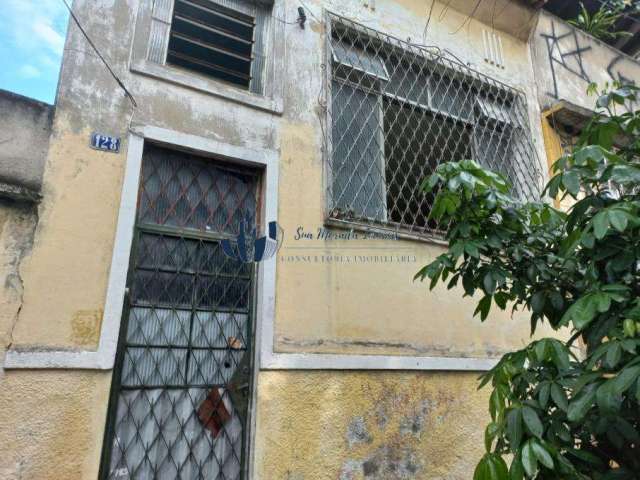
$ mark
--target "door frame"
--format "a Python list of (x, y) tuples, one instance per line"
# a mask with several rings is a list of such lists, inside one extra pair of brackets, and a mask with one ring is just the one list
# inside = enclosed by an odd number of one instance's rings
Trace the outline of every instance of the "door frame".
[[(204, 158), (211, 157), (219, 163), (251, 168), (260, 172), (258, 205), (261, 221), (260, 228), (264, 230), (269, 222), (277, 221), (278, 206), (277, 202), (278, 172), (279, 153), (275, 150), (240, 147), (192, 135), (152, 126), (134, 127), (129, 135), (127, 160), (119, 213), (100, 341), (98, 351), (89, 353), (95, 356), (94, 361), (102, 369), (114, 367), (122, 321), (122, 314), (134, 236), (138, 194), (145, 142), (175, 150), (188, 152)], [(254, 455), (258, 377), (262, 347), (266, 344), (272, 347), (273, 338), (263, 339), (263, 325), (272, 325), (275, 306), (276, 256), (256, 264), (254, 289), (255, 293), (253, 333), (252, 386), (246, 425), (246, 465), (244, 478), (249, 479), (254, 478)], [(108, 432), (105, 415), (105, 435), (103, 441), (103, 451)], [(83, 363), (86, 369), (86, 358)]]

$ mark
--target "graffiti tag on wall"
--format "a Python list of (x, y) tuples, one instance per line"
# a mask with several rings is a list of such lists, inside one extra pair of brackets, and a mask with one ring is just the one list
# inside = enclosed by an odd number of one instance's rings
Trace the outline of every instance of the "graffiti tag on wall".
[(546, 41), (548, 55), (553, 82), (553, 92), (547, 93), (557, 99), (559, 94), (558, 89), (558, 73), (557, 68), (561, 68), (565, 71), (580, 78), (589, 84), (591, 81), (584, 67), (583, 58), (583, 53), (591, 50), (592, 46), (585, 46), (581, 45), (579, 38), (575, 29), (570, 28), (568, 32), (559, 35), (556, 31), (555, 23), (551, 22), (552, 30), (550, 34), (540, 34)]
[[(560, 96), (560, 83), (563, 76), (570, 75), (584, 81), (585, 87), (593, 81), (603, 82), (602, 75), (598, 75), (603, 69), (603, 62), (609, 80), (630, 84), (640, 84), (640, 63), (621, 53), (617, 53), (603, 46), (600, 53), (590, 45), (588, 38), (581, 34), (575, 29), (567, 25), (558, 26), (552, 20), (551, 25), (551, 32), (539, 34), (545, 40), (552, 79), (551, 91), (546, 93), (556, 99)], [(614, 54), (606, 64), (608, 51)], [(596, 51), (599, 55), (592, 59), (588, 57), (595, 57)], [(635, 107), (629, 104), (629, 108)]]

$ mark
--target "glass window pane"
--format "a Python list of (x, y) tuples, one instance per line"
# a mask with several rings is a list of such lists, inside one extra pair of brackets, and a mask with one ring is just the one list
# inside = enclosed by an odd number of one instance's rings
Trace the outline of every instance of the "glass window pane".
[[(110, 479), (130, 478), (139, 480), (174, 479), (235, 479), (240, 478), (242, 453), (242, 424), (226, 391), (222, 389), (213, 390), (192, 388), (183, 390), (154, 389), (148, 390), (127, 390), (120, 394), (117, 407), (115, 431), (112, 442), (112, 453), (109, 465)], [(223, 419), (225, 424), (224, 430), (217, 429)]]
[(185, 377), (187, 350), (170, 348), (136, 348), (132, 347), (126, 349), (122, 373), (121, 386), (148, 386), (185, 385)]
[(226, 385), (230, 381), (246, 352), (241, 350), (196, 350), (192, 351), (189, 361), (189, 366), (188, 383), (196, 385)]
[(248, 306), (251, 282), (247, 279), (222, 276), (202, 276), (198, 278), (197, 291), (197, 308), (218, 308), (223, 307), (236, 310), (246, 310)]
[(196, 254), (199, 241), (193, 240), (189, 240), (175, 236), (162, 235), (146, 233), (141, 233), (138, 246), (138, 253), (136, 261), (138, 268), (177, 271), (194, 273), (197, 267), (197, 256)]
[(386, 217), (384, 177), (383, 173), (381, 109), (378, 95), (362, 91), (340, 82), (334, 81), (332, 95), (333, 124), (332, 128), (333, 142), (332, 164), (333, 172), (333, 207), (339, 209), (346, 216), (364, 217), (383, 221)]
[(191, 228), (211, 232), (222, 232), (236, 234), (241, 220), (245, 218), (255, 219), (257, 194), (255, 177), (248, 175), (217, 167), (210, 161), (187, 154), (167, 150), (156, 147), (149, 147), (145, 152), (143, 164), (138, 219), (142, 223), (172, 226), (182, 228)]
[(248, 315), (240, 313), (213, 311), (195, 311), (192, 335), (192, 345), (196, 347), (224, 348), (247, 349), (248, 322)]
[(131, 307), (129, 313), (129, 319), (127, 333), (127, 343), (132, 344), (187, 346), (189, 337), (189, 324), (191, 315), (191, 311), (185, 310)]
[(136, 305), (147, 305), (173, 307), (189, 307), (193, 301), (193, 292), (195, 277), (193, 274), (182, 274), (169, 272), (147, 271), (137, 270), (132, 283), (131, 292), (132, 299)]
[(423, 194), (419, 186), (441, 163), (471, 158), (471, 147), (470, 128), (462, 122), (455, 122), (443, 116), (437, 116), (421, 108), (409, 105), (385, 100), (385, 146), (387, 197), (390, 220), (407, 226), (436, 229), (438, 224), (427, 221), (435, 196)]

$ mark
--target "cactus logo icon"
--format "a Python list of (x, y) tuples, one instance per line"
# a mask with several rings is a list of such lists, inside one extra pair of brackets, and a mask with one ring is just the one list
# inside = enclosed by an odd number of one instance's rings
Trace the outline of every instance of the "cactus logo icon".
[(268, 223), (268, 235), (263, 237), (257, 238), (257, 231), (251, 220), (250, 215), (246, 218), (241, 221), (239, 233), (235, 240), (224, 239), (221, 243), (224, 254), (228, 257), (244, 263), (260, 262), (272, 258), (280, 248), (283, 242), (284, 232), (276, 221)]

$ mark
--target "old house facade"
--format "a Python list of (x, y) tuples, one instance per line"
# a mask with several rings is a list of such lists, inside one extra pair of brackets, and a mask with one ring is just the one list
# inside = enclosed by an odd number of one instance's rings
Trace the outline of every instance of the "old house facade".
[[(441, 231), (426, 220), (433, 199), (418, 193), (419, 182), (441, 162), (470, 157), (507, 175), (521, 198), (533, 198), (548, 178), (548, 167), (587, 116), (594, 100), (585, 94), (589, 82), (640, 79), (640, 65), (630, 57), (579, 31), (529, 2), (492, 2), (397, 0), (75, 0), (54, 112), (45, 106), (0, 128), (0, 132), (45, 131), (41, 143), (16, 141), (21, 153), (0, 162), (4, 182), (27, 187), (1, 203), (5, 280), (0, 320), (3, 366), (0, 372), (0, 477), (44, 479), (210, 478), (221, 479), (467, 479), (482, 451), (487, 397), (476, 389), (476, 377), (504, 352), (528, 339), (528, 324), (498, 313), (483, 324), (473, 317), (474, 303), (456, 290), (428, 289), (412, 280), (414, 273), (442, 251)], [(15, 172), (16, 158), (29, 158), (38, 165), (30, 175)], [(10, 98), (2, 110), (28, 111)]]

